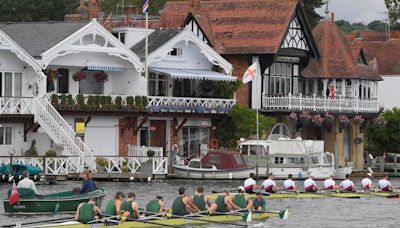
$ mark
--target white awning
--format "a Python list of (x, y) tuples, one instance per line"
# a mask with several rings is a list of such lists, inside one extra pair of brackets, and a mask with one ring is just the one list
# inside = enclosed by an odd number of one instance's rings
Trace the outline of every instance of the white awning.
[(171, 78), (180, 79), (204, 80), (223, 81), (236, 81), (236, 77), (229, 76), (221, 73), (209, 70), (189, 69), (184, 69), (162, 68), (149, 68), (150, 71), (163, 74), (167, 74), (171, 76)]
[(90, 71), (99, 71), (116, 72), (120, 72), (124, 71), (124, 68), (123, 67), (111, 66), (87, 66), (87, 69)]

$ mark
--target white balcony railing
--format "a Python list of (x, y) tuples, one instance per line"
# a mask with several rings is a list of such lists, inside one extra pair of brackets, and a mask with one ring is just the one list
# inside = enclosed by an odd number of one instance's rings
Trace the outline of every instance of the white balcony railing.
[(289, 95), (285, 96), (275, 96), (263, 95), (262, 104), (264, 109), (271, 110), (292, 110), (305, 111), (328, 112), (358, 113), (378, 113), (381, 107), (377, 99), (344, 98), (338, 97), (333, 98), (312, 96), (293, 95)]

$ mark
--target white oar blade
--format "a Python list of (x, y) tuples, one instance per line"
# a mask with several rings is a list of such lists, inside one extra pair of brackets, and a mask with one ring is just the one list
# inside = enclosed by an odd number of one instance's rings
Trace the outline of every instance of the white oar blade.
[(251, 222), (252, 220), (252, 212), (250, 212), (252, 211), (248, 212), (247, 219), (246, 217), (246, 222)]

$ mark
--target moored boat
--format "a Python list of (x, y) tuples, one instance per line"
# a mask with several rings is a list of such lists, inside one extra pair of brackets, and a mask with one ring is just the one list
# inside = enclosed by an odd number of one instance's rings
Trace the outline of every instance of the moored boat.
[(36, 196), (32, 189), (19, 188), (20, 199), (18, 203), (10, 206), (8, 198), (3, 200), (4, 204), (4, 209), (5, 213), (14, 214), (12, 213), (27, 214), (47, 214), (58, 213), (75, 212), (78, 205), (82, 202), (87, 202), (90, 198), (94, 198), (96, 201), (98, 206), (100, 206), (104, 197), (108, 193), (103, 189), (98, 189), (92, 192), (83, 194), (75, 194), (71, 191), (67, 191), (44, 195), (40, 196)]
[(255, 172), (254, 167), (249, 167), (243, 158), (241, 154), (236, 152), (230, 151), (223, 151), (211, 150), (206, 155), (201, 158), (195, 158), (189, 161), (188, 165), (173, 165), (176, 176), (180, 178), (197, 179), (244, 179), (248, 177), (249, 173)]
[(0, 174), (2, 175), (11, 176), (15, 176), (17, 177), (21, 175), (24, 171), (28, 171), (31, 176), (37, 175), (42, 173), (43, 171), (43, 170), (37, 167), (31, 165), (23, 164), (13, 164), (11, 167), (10, 164), (6, 164), (8, 165), (1, 165), (0, 168)]

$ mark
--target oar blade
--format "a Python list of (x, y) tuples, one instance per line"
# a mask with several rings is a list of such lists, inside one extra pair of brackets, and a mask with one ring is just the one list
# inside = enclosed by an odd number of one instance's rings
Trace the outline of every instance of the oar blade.
[(280, 211), (279, 212), (279, 218), (282, 219), (288, 219), (288, 209), (284, 209)]

